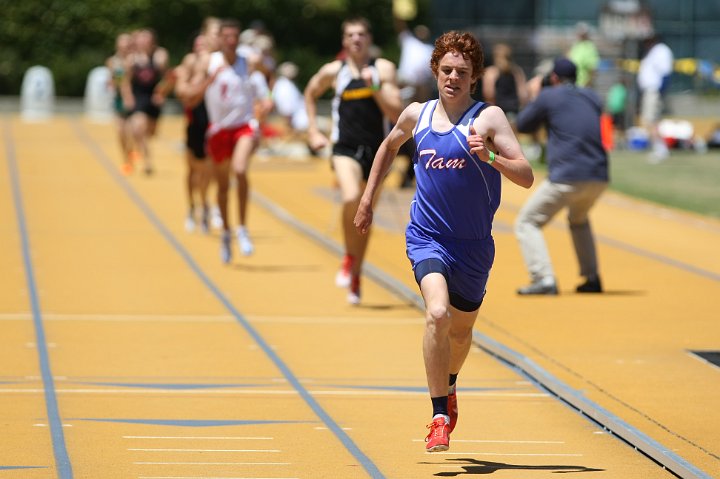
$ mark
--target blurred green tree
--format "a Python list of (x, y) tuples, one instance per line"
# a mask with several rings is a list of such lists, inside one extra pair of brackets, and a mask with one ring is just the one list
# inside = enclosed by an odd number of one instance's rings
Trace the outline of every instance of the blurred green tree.
[(149, 6), (151, 0), (125, 0), (121, 2), (108, 2), (101, 0), (84, 0), (80, 1), (66, 0), (26, 0), (20, 1), (0, 0), (0, 43), (3, 52), (0, 61), (0, 93), (8, 95), (18, 94), (23, 75), (29, 66), (42, 65), (51, 69), (56, 83), (56, 90), (59, 95), (82, 95), (87, 74), (92, 67), (102, 64), (112, 51), (116, 32), (120, 29), (119, 25), (132, 23), (132, 19)]
[[(211, 16), (237, 18), (245, 28), (253, 21), (262, 21), (275, 40), (277, 62), (291, 60), (300, 66), (299, 82), (302, 86), (321, 64), (333, 58), (340, 48), (340, 23), (350, 15), (364, 15), (373, 25), (375, 42), (383, 49), (384, 56), (397, 61), (398, 49), (392, 22), (392, 0), (235, 0), (123, 0), (115, 3), (102, 0), (0, 0), (0, 95), (18, 95), (25, 70), (34, 65), (44, 65), (53, 72), (57, 95), (62, 96), (83, 96), (88, 71), (104, 62), (113, 52), (115, 38), (118, 33), (141, 27), (151, 27), (157, 32), (159, 43), (168, 49), (171, 55), (171, 63), (176, 64), (190, 48), (192, 38), (204, 17)], [(427, 12), (428, 0), (419, 0), (420, 12)]]

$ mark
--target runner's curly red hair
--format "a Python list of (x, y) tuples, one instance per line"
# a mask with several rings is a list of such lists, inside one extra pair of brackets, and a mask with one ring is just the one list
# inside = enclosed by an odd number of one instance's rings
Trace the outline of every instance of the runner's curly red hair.
[(473, 73), (474, 81), (471, 87), (471, 92), (474, 92), (478, 82), (481, 77), (483, 72), (484, 54), (483, 49), (479, 41), (470, 32), (450, 31), (441, 35), (435, 42), (434, 50), (431, 57), (430, 66), (433, 74), (437, 77), (440, 60), (449, 52), (457, 52), (463, 55), (464, 58), (469, 60), (473, 69)]

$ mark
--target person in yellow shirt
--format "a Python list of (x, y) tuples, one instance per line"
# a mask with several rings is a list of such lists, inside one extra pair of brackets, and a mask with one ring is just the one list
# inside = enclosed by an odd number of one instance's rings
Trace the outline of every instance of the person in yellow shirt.
[(588, 87), (592, 88), (593, 84), (595, 70), (597, 69), (600, 59), (597, 48), (594, 43), (590, 38), (590, 28), (588, 24), (584, 22), (579, 22), (576, 26), (576, 32), (578, 40), (571, 48), (568, 54), (568, 58), (576, 65), (577, 71), (577, 76), (576, 85), (582, 87)]

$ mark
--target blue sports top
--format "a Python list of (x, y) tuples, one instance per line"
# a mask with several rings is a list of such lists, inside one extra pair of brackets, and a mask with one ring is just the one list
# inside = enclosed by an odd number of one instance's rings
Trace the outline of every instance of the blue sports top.
[(501, 175), (497, 170), (470, 153), (466, 138), (468, 134), (470, 124), (487, 104), (478, 101), (466, 111), (459, 122), (446, 132), (437, 132), (432, 129), (432, 119), (438, 100), (432, 100), (425, 103), (413, 133), (416, 145), (416, 149), (413, 158), (417, 187), (410, 211), (410, 222), (431, 235), (461, 240), (482, 240), (491, 236), (493, 217), (500, 203), (501, 189)]

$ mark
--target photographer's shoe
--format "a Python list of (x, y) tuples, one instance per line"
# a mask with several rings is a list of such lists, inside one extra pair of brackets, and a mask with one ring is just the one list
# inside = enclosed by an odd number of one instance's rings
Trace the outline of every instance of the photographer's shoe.
[(576, 288), (576, 292), (581, 293), (602, 293), (603, 291), (601, 282), (599, 277), (593, 279), (587, 279), (584, 283), (577, 286)]
[(558, 295), (558, 289), (556, 283), (547, 283), (538, 281), (532, 283), (529, 285), (522, 287), (517, 290), (517, 295)]

